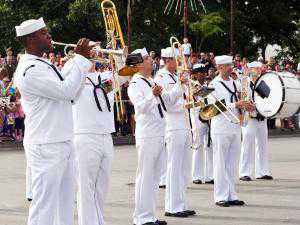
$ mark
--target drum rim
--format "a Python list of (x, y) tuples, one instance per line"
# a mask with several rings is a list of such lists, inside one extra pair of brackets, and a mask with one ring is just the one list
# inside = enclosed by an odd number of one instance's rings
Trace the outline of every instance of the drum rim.
[[(285, 103), (284, 104), (285, 99), (285, 95), (286, 95), (285, 91), (283, 79), (281, 78), (277, 72), (273, 71), (269, 71), (269, 72), (263, 74), (255, 81), (254, 90), (252, 94), (252, 96), (255, 103), (255, 90), (257, 85), (259, 81), (263, 76), (269, 73), (272, 73), (276, 75), (279, 79), (282, 85), (282, 101), (280, 106), (278, 110), (272, 115), (268, 117), (265, 118), (271, 118), (275, 116), (280, 112), (283, 107)], [(262, 116), (263, 114), (259, 111), (256, 107), (257, 112), (261, 114)]]

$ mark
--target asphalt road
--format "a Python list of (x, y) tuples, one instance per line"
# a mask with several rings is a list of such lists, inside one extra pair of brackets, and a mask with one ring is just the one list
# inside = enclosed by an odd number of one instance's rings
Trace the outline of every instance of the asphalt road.
[[(186, 219), (164, 218), (164, 190), (160, 190), (158, 196), (158, 206), (157, 213), (160, 219), (167, 219), (169, 225), (285, 225), (300, 225), (300, 138), (290, 138), (282, 138), (270, 139), (269, 143), (270, 155), (270, 163), (272, 174), (276, 180), (270, 181), (266, 181), (238, 182), (238, 188), (239, 198), (246, 201), (247, 205), (243, 207), (220, 208), (214, 205), (213, 200), (212, 185), (190, 185), (187, 192), (189, 206), (197, 211), (197, 215)], [(29, 204), (25, 199), (25, 162), (24, 153), (21, 148), (7, 148), (1, 147), (0, 154), (0, 225), (25, 225)], [(132, 216), (134, 205), (134, 183), (137, 158), (134, 146), (122, 146), (116, 147), (110, 189), (105, 210), (105, 217), (108, 225), (119, 225), (132, 224)]]

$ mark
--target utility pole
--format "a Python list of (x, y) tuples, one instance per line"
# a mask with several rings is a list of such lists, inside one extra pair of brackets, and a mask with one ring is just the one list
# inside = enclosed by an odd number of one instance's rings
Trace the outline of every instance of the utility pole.
[(131, 52), (131, 0), (128, 0), (127, 7), (127, 37), (128, 51)]
[(230, 0), (230, 53), (233, 54), (234, 54), (235, 50), (234, 41), (234, 0)]
[(188, 9), (187, 0), (184, 0), (184, 37), (187, 38), (187, 32), (188, 18)]

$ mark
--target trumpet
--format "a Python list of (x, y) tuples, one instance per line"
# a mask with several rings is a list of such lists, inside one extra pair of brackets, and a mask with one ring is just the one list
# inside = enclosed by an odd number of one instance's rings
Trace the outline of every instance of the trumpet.
[[(125, 56), (125, 58), (128, 54), (128, 50), (126, 46), (124, 49), (115, 50), (113, 49), (105, 49), (101, 48), (100, 42), (95, 42), (91, 41), (90, 40), (89, 45), (93, 47), (92, 50), (93, 51), (97, 53), (110, 54), (120, 56)], [(74, 44), (70, 44), (61, 42), (52, 41), (52, 44), (55, 45), (61, 46), (65, 46), (65, 55), (67, 55), (66, 49), (69, 48), (74, 48), (78, 45)]]

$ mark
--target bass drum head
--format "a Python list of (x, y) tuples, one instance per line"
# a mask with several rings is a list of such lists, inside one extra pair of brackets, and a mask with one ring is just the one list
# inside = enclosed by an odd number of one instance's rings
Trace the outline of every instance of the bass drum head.
[(274, 72), (269, 72), (265, 74), (264, 74), (258, 78), (255, 84), (255, 88), (263, 81), (265, 82), (270, 89), (269, 97), (263, 98), (255, 91), (254, 92), (253, 99), (255, 103), (257, 111), (262, 115), (267, 118), (273, 117), (274, 116), (279, 112), (283, 105), (284, 97), (284, 92), (283, 88), (284, 86), (283, 82), (279, 76)]

